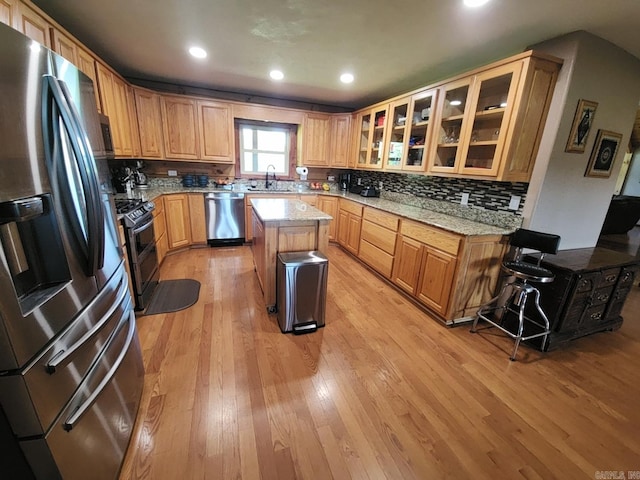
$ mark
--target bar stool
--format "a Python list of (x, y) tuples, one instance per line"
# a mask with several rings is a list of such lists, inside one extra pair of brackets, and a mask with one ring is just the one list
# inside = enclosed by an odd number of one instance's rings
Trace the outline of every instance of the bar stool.
[[(510, 241), (510, 245), (516, 248), (514, 260), (503, 262), (502, 269), (510, 275), (509, 280), (505, 282), (499, 294), (479, 309), (470, 332), (475, 334), (480, 318), (490, 324), (487, 328), (495, 326), (515, 340), (514, 348), (509, 360), (515, 361), (517, 351), (521, 341), (544, 336), (542, 346), (544, 350), (550, 330), (550, 323), (547, 316), (539, 304), (540, 292), (532, 283), (548, 283), (553, 281), (555, 276), (551, 271), (540, 266), (545, 254), (557, 254), (560, 236), (524, 229), (519, 229), (514, 232)], [(542, 322), (525, 315), (525, 311), (528, 297), (534, 294), (534, 303)], [(513, 332), (503, 325), (507, 311), (518, 315), (517, 332)], [(537, 263), (529, 263), (522, 260), (524, 249), (532, 250), (540, 254)], [(533, 323), (542, 330), (530, 335), (524, 335), (525, 321)], [(511, 290), (506, 299), (507, 290)]]

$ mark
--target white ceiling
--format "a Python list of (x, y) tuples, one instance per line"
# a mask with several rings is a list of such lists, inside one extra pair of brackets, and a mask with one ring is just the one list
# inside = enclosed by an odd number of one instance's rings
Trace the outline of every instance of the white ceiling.
[[(99, 0), (33, 0), (41, 8), (122, 74), (131, 79), (146, 79), (218, 90), (352, 108), (358, 108), (522, 51), (528, 46), (576, 30), (585, 30), (616, 44), (640, 59), (640, 0), (492, 0), (484, 7), (473, 9), (465, 8), (460, 0)], [(186, 54), (187, 47), (194, 43), (209, 51), (207, 60), (197, 61)], [(275, 67), (284, 71), (285, 79), (279, 83), (269, 80), (268, 71)], [(338, 74), (348, 70), (357, 77), (352, 85), (341, 85)]]

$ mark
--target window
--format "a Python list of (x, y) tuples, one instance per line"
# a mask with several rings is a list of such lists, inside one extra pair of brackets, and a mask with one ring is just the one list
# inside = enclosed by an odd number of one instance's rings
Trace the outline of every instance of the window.
[(288, 177), (290, 173), (291, 158), (293, 157), (292, 140), (295, 141), (294, 125), (288, 125), (264, 123), (256, 123), (241, 121), (238, 125), (240, 170), (241, 175), (253, 175), (265, 173), (268, 166), (273, 165), (276, 174), (281, 177)]

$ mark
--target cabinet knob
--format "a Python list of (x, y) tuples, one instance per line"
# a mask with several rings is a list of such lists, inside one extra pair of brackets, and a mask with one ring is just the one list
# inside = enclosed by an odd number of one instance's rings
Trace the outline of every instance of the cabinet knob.
[(612, 274), (605, 277), (605, 281), (609, 283), (615, 281), (616, 277), (616, 275), (614, 274)]
[(596, 312), (598, 313), (594, 313), (590, 315), (591, 320), (600, 320), (602, 317), (602, 312)]

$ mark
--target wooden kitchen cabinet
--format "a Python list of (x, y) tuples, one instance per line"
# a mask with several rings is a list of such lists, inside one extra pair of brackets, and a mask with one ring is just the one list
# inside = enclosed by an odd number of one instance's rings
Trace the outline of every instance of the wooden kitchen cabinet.
[(191, 244), (203, 245), (207, 245), (207, 237), (205, 213), (205, 207), (204, 194), (200, 193), (189, 193), (188, 196), (190, 222), (191, 240)]
[(391, 278), (392, 271), (396, 247), (396, 243), (399, 220), (397, 216), (369, 207), (365, 207), (363, 211), (359, 249), (359, 258), (386, 277)]
[(77, 51), (77, 67), (93, 81), (95, 98), (98, 111), (102, 113), (102, 107), (100, 99), (99, 85), (96, 70), (96, 61), (92, 54), (83, 49), (82, 47), (78, 46)]
[(164, 200), (162, 196), (154, 200), (155, 208), (153, 211), (154, 225), (154, 234), (156, 242), (157, 256), (159, 265), (161, 265), (165, 257), (168, 250), (168, 236), (166, 230), (166, 222), (164, 208)]
[(126, 82), (101, 63), (97, 63), (97, 74), (102, 108), (102, 112), (109, 117), (115, 156), (130, 158), (134, 155), (134, 145), (132, 135), (133, 126), (131, 116), (132, 110), (129, 106), (129, 97)]
[(25, 4), (21, 2), (17, 2), (17, 16), (15, 26), (13, 27), (30, 38), (49, 48), (52, 48), (50, 32), (51, 26), (47, 20), (42, 16)]
[(192, 241), (191, 236), (191, 225), (188, 194), (170, 194), (164, 196), (164, 209), (165, 211), (168, 245), (169, 250), (186, 247), (190, 245)]
[(421, 274), (420, 279), (416, 293), (418, 299), (433, 310), (442, 315), (446, 315), (448, 304), (451, 297), (451, 293), (456, 263), (456, 256), (428, 247), (424, 247), (420, 270)]
[(386, 128), (388, 120), (388, 112), (389, 104), (384, 104), (359, 112), (356, 118), (357, 138), (356, 142), (357, 148), (357, 157), (356, 166), (359, 168), (376, 169), (382, 169)]
[(304, 117), (302, 128), (301, 148), (302, 152), (301, 160), (302, 165), (313, 167), (328, 167), (330, 163), (329, 158), (330, 145), (331, 115), (319, 113), (307, 113)]
[(196, 100), (188, 97), (161, 95), (161, 107), (165, 155), (171, 159), (200, 160), (199, 143), (199, 135), (197, 109)]
[(429, 173), (462, 175), (495, 180), (525, 182), (529, 181), (560, 64), (555, 61), (526, 52), (496, 66), (440, 86), (435, 121), (436, 126), (431, 144)]
[(223, 164), (235, 164), (235, 149), (233, 116), (230, 105), (225, 103), (200, 100), (197, 103), (198, 124), (200, 145), (199, 158), (201, 159)]
[(330, 127), (330, 141), (329, 166), (336, 168), (349, 168), (356, 165), (351, 165), (351, 149), (352, 137), (351, 133), (352, 125), (352, 114), (335, 114), (331, 116)]
[(322, 211), (332, 216), (334, 218), (329, 223), (329, 241), (337, 241), (338, 210), (338, 198), (324, 195), (319, 195), (317, 199), (317, 208)]
[(74, 41), (56, 28), (51, 28), (51, 32), (52, 50), (57, 53), (76, 66), (79, 66), (78, 57), (78, 47)]
[(164, 142), (162, 130), (162, 119), (160, 103), (160, 95), (152, 91), (136, 87), (134, 89), (135, 103), (137, 115), (141, 152), (141, 156), (145, 158), (160, 159), (164, 159)]
[(355, 202), (341, 198), (339, 200), (338, 223), (338, 243), (348, 251), (357, 256), (359, 251), (363, 206)]
[(385, 170), (402, 170), (422, 172), (426, 169), (427, 150), (432, 134), (432, 123), (430, 119), (431, 113), (435, 108), (436, 90), (426, 90), (396, 101), (391, 104), (389, 110), (388, 133), (385, 137), (385, 142), (383, 162)]
[(13, 28), (18, 29), (18, 18), (19, 14), (18, 9), (18, 0), (0, 0), (0, 22)]

